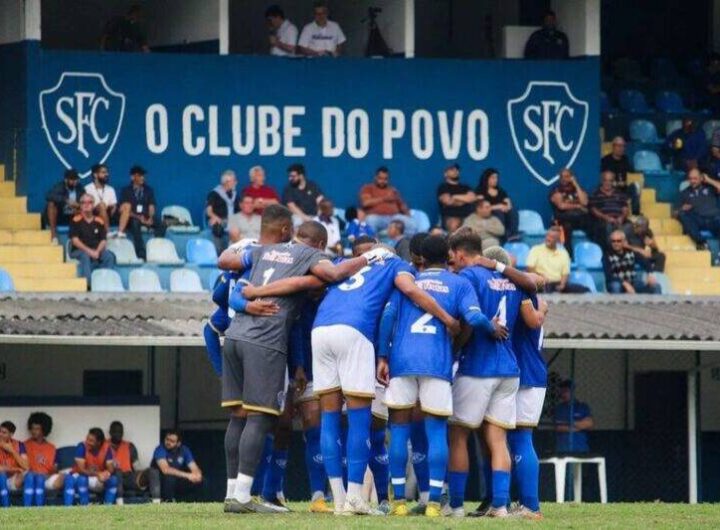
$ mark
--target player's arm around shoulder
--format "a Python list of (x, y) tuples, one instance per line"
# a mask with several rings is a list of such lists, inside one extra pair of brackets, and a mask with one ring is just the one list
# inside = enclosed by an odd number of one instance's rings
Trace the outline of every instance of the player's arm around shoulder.
[(401, 272), (395, 276), (395, 287), (422, 309), (439, 319), (448, 329), (452, 335), (457, 335), (460, 330), (460, 326), (459, 322), (444, 310), (437, 301), (416, 285), (414, 277), (410, 272)]

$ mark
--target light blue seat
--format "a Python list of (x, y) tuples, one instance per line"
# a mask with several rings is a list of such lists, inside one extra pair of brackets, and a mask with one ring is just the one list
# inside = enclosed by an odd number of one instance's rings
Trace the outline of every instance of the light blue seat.
[(688, 112), (683, 103), (681, 96), (676, 91), (661, 91), (656, 94), (655, 101), (656, 106), (660, 111), (668, 113), (683, 113)]
[(218, 261), (216, 248), (215, 248), (214, 244), (206, 239), (198, 238), (193, 238), (187, 242), (185, 254), (188, 262), (199, 266), (216, 267)]
[[(666, 136), (670, 135), (677, 130), (682, 129), (682, 120), (680, 119), (666, 120), (665, 131)], [(707, 130), (706, 133), (707, 136)]]
[(91, 292), (125, 292), (120, 274), (116, 270), (103, 268), (104, 269), (95, 269), (91, 275)]
[(218, 269), (211, 269), (205, 277), (207, 283), (205, 284), (210, 291), (214, 290), (215, 285), (219, 277), (223, 272), (222, 270)]
[(178, 255), (174, 243), (168, 239), (164, 238), (155, 237), (150, 239), (149, 239), (146, 245), (146, 261), (149, 263), (153, 263), (161, 265), (181, 265), (185, 263)]
[(588, 272), (583, 270), (575, 270), (570, 272), (569, 281), (572, 283), (578, 284), (587, 287), (591, 293), (597, 293), (597, 287), (594, 280), (592, 275)]
[(720, 120), (709, 120), (704, 123), (702, 127), (707, 139), (709, 142), (712, 140), (713, 132), (719, 128), (720, 128)]
[(522, 269), (526, 268), (527, 264), (527, 258), (530, 251), (530, 246), (523, 242), (507, 242), (503, 247), (508, 253), (515, 258), (517, 267)]
[(633, 156), (633, 166), (635, 171), (642, 172), (655, 172), (664, 171), (659, 155), (653, 151), (645, 150), (639, 150)]
[(656, 143), (660, 142), (655, 124), (651, 121), (643, 119), (636, 119), (631, 121), (629, 128), (629, 131), (631, 140), (644, 143)]
[(9, 273), (5, 269), (0, 269), (0, 292), (14, 292), (15, 290), (14, 283)]
[(539, 213), (533, 210), (519, 210), (518, 214), (519, 216), (519, 231), (530, 236), (535, 236), (544, 235), (546, 231), (542, 218)]
[(428, 216), (424, 211), (416, 209), (410, 209), (410, 215), (415, 223), (416, 233), (427, 232), (430, 230), (431, 225), (430, 220)]
[(155, 293), (163, 292), (159, 276), (154, 270), (147, 268), (137, 268), (130, 271), (128, 280), (130, 292)]
[(121, 265), (133, 265), (142, 264), (143, 260), (136, 255), (134, 244), (128, 238), (107, 238), (107, 249), (115, 254), (116, 260), (116, 264)]
[(188, 268), (180, 268), (172, 271), (170, 275), (170, 292), (204, 292), (204, 290), (200, 277), (196, 271)]
[(647, 102), (643, 93), (637, 90), (631, 89), (621, 90), (618, 96), (620, 106), (623, 111), (634, 113), (639, 113), (650, 112), (651, 110)]
[(670, 280), (666, 274), (659, 272), (652, 273), (653, 274), (661, 288), (661, 294), (672, 294), (672, 289)]
[(176, 218), (182, 224), (178, 225), (168, 226), (167, 230), (170, 232), (183, 233), (197, 233), (200, 231), (200, 227), (193, 224), (192, 218), (189, 210), (183, 206), (175, 205), (170, 205), (163, 208), (161, 212), (161, 218), (168, 216)]
[(602, 259), (603, 253), (601, 247), (595, 243), (586, 241), (575, 244), (574, 247), (574, 255), (575, 263), (579, 269), (594, 270), (603, 269)]

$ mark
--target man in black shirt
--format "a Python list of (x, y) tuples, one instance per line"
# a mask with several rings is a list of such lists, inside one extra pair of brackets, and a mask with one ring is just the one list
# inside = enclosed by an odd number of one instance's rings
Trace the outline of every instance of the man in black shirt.
[(543, 59), (548, 60), (567, 59), (569, 56), (569, 44), (566, 34), (556, 29), (556, 16), (553, 11), (549, 10), (544, 14), (542, 28), (534, 32), (528, 40), (525, 47), (524, 56), (527, 59)]
[(707, 244), (701, 231), (710, 231), (714, 237), (720, 237), (720, 208), (718, 204), (718, 198), (720, 194), (720, 182), (703, 174), (697, 169), (691, 169), (688, 173), (689, 186), (681, 192), (679, 219), (683, 227), (683, 231), (695, 241), (699, 249), (707, 249)]
[(605, 156), (601, 160), (601, 171), (611, 171), (615, 176), (615, 187), (626, 194), (630, 198), (631, 202), (632, 211), (634, 215), (639, 214), (640, 204), (638, 191), (635, 185), (628, 183), (627, 178), (628, 173), (633, 171), (629, 159), (625, 153), (625, 142), (622, 137), (618, 136), (612, 140), (612, 152)]
[(117, 237), (125, 237), (126, 228), (131, 232), (136, 253), (142, 260), (146, 258), (145, 246), (142, 236), (142, 228), (145, 227), (150, 230), (154, 230), (157, 225), (155, 218), (156, 204), (153, 189), (145, 183), (146, 170), (137, 165), (130, 168), (131, 184), (121, 190), (120, 199), (120, 217)]
[(105, 27), (104, 33), (101, 39), (101, 49), (105, 51), (138, 52), (150, 52), (145, 33), (141, 28), (140, 23), (142, 16), (142, 7), (139, 5), (132, 5), (125, 17), (115, 17), (108, 22)]
[(86, 278), (89, 286), (93, 269), (100, 268), (112, 268), (115, 264), (115, 255), (106, 249), (107, 243), (107, 230), (102, 218), (95, 216), (93, 212), (94, 206), (94, 199), (89, 195), (85, 194), (80, 199), (80, 213), (73, 217), (70, 226), (69, 235), (72, 245), (70, 256), (79, 262), (80, 274)]
[(286, 186), (282, 194), (282, 201), (290, 210), (293, 215), (294, 224), (297, 226), (303, 222), (312, 220), (318, 213), (318, 205), (324, 198), (321, 188), (315, 183), (307, 179), (305, 173), (305, 167), (301, 164), (293, 164), (287, 169), (289, 182)]
[(664, 272), (666, 257), (664, 253), (660, 251), (652, 231), (649, 227), (648, 219), (641, 215), (635, 218), (631, 228), (625, 228), (626, 242), (625, 248), (631, 250), (635, 253), (636, 261), (648, 272)]
[(460, 183), (460, 166), (456, 163), (446, 167), (444, 174), (444, 182), (440, 184), (437, 190), (437, 195), (441, 214), (444, 227), (451, 233), (461, 226), (464, 219), (473, 213), (476, 196), (471, 187), (465, 184)]
[(64, 172), (63, 181), (58, 182), (50, 189), (46, 195), (46, 203), (47, 201), (45, 216), (51, 232), (51, 239), (57, 244), (56, 230), (58, 225), (68, 225), (74, 215), (78, 213), (79, 209), (79, 205), (78, 200), (84, 192), (84, 188), (79, 182), (79, 175), (75, 169), (69, 169)]

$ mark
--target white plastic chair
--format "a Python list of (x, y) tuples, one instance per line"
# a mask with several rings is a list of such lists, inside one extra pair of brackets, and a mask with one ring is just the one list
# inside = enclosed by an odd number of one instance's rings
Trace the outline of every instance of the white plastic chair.
[(204, 292), (201, 280), (198, 274), (195, 270), (184, 268), (172, 270), (170, 277), (170, 292)]
[(565, 490), (567, 467), (568, 463), (573, 466), (573, 484), (574, 502), (578, 503), (582, 502), (582, 465), (587, 464), (598, 465), (598, 477), (600, 496), (600, 502), (604, 504), (607, 503), (607, 489), (606, 466), (605, 458), (601, 456), (590, 456), (586, 457), (572, 456), (556, 456), (540, 460), (540, 464), (549, 464), (554, 466), (555, 474), (556, 496), (556, 503), (565, 503)]
[(134, 265), (143, 263), (143, 260), (138, 257), (135, 251), (134, 244), (129, 239), (123, 238), (108, 238), (107, 243), (107, 249), (115, 254), (116, 260), (116, 264), (121, 265)]
[(185, 263), (178, 255), (174, 244), (171, 240), (164, 238), (152, 238), (147, 242), (146, 249), (147, 263), (154, 263), (164, 265), (180, 265)]
[(116, 270), (106, 268), (93, 270), (91, 277), (91, 292), (125, 292), (120, 275)]
[(163, 292), (158, 274), (153, 269), (140, 268), (130, 271), (128, 283), (130, 292), (137, 292), (148, 293)]
[(200, 231), (200, 227), (194, 225), (192, 219), (190, 211), (185, 207), (178, 205), (170, 205), (163, 208), (161, 212), (161, 217), (170, 216), (177, 218), (181, 222), (187, 223), (187, 225), (182, 225), (168, 226), (167, 230), (170, 232), (179, 233), (196, 233)]

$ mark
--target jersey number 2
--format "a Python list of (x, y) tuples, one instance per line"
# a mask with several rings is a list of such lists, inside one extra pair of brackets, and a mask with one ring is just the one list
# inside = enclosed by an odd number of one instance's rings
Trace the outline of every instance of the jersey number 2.
[(429, 313), (425, 313), (420, 317), (412, 324), (410, 329), (411, 333), (430, 334), (436, 334), (437, 330), (436, 326), (427, 324), (433, 319), (433, 315)]

